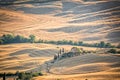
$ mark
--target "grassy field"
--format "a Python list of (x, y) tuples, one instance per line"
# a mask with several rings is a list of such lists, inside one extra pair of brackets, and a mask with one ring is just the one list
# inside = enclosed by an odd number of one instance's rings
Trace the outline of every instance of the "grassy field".
[(57, 1), (49, 2), (45, 4), (41, 5), (43, 3), (38, 4), (33, 3), (12, 5), (8, 6), (1, 6), (0, 11), (0, 35), (7, 34), (9, 34), (7, 33), (18, 35), (16, 34), (22, 35), (27, 37), (31, 34), (33, 34), (38, 37), (37, 38), (37, 39), (50, 40), (61, 40), (66, 39), (64, 40), (82, 41), (90, 43), (93, 43), (103, 41), (112, 43), (116, 44), (120, 41), (119, 37), (120, 29), (119, 24), (120, 20), (119, 15), (119, 1), (117, 0), (98, 0), (93, 2), (93, 1), (73, 0), (68, 0), (66, 1)]
[(22, 71), (26, 71), (31, 70), (37, 67), (44, 62), (52, 58), (55, 53), (56, 55), (57, 50), (53, 47), (51, 46), (53, 45), (39, 44), (11, 44), (7, 45), (1, 45), (0, 48), (0, 72), (11, 72)]
[[(19, 3), (19, 4), (4, 5), (0, 5), (0, 36), (6, 34), (19, 35), (23, 36), (27, 38), (32, 34), (36, 36), (36, 40), (40, 39), (50, 41), (50, 40), (55, 41), (63, 40), (82, 41), (86, 43), (98, 43), (103, 40), (106, 44), (108, 42), (116, 45), (120, 43), (120, 37), (119, 39), (120, 29), (120, 1), (118, 0), (55, 0), (54, 1), (50, 0), (49, 1), (48, 3), (46, 0), (39, 0), (38, 3), (34, 2), (36, 0), (32, 0), (33, 2), (34, 3), (30, 2), (31, 0), (11, 0), (13, 4), (14, 3)], [(0, 73), (5, 72), (13, 72), (13, 73), (17, 71), (24, 72), (29, 72), (33, 71), (34, 72), (40, 71), (45, 75), (41, 76), (35, 77), (32, 79), (39, 80), (120, 80), (120, 54), (107, 54), (105, 51), (109, 49), (103, 49), (92, 47), (75, 46), (69, 45), (54, 45), (50, 44), (32, 43), (19, 43), (17, 44), (12, 44), (0, 45)], [(65, 52), (69, 52), (70, 51), (72, 47), (76, 47), (83, 48), (84, 50), (96, 52), (97, 53), (91, 53), (64, 59), (56, 61), (55, 63), (50, 63), (50, 62), (54, 57), (54, 55), (58, 53), (61, 48), (65, 48)], [(47, 64), (48, 65), (50, 66), (50, 72), (47, 72), (46, 68), (48, 68)], [(3, 2), (8, 0), (2, 0)], [(26, 3), (21, 3), (22, 2), (20, 1), (24, 2)], [(1, 39), (0, 43), (2, 43)]]
[[(70, 49), (74, 46), (66, 45), (60, 45), (42, 44), (38, 44), (32, 43), (34, 44), (25, 43), (21, 43), (23, 44), (15, 44), (1, 45), (0, 48), (0, 72), (7, 72), (26, 71), (34, 71), (32, 72), (41, 71), (45, 75), (37, 77), (36, 77), (33, 79), (38, 80), (60, 80), (86, 80), (84, 79), (93, 80), (119, 80), (120, 78), (120, 65), (119, 60), (120, 62), (120, 57), (119, 55), (105, 54), (100, 54), (94, 53), (86, 54), (74, 57), (63, 59), (54, 63), (52, 63), (50, 69), (50, 73), (47, 73), (46, 71), (46, 67), (45, 62), (49, 62), (49, 60), (53, 59), (53, 56), (58, 53), (58, 52), (60, 48), (64, 48), (66, 52), (71, 50)], [(89, 50), (96, 51), (96, 48), (85, 47), (79, 46), (80, 48), (84, 48), (84, 50)]]
[[(28, 71), (34, 69), (38, 67), (43, 63), (46, 61), (51, 60), (49, 59), (53, 59), (53, 56), (58, 53), (58, 52), (60, 49), (61, 48), (65, 48), (66, 53), (67, 52), (71, 50), (70, 49), (74, 46), (68, 45), (59, 45), (45, 44), (41, 44), (37, 43), (39, 44), (33, 43), (34, 44), (26, 43), (23, 43), (19, 44), (14, 44), (0, 45), (0, 63), (1, 61), (0, 66), (0, 72), (15, 72), (19, 70), (20, 71)], [(94, 51), (96, 50), (96, 48), (84, 47), (82, 47), (78, 46), (81, 48)]]

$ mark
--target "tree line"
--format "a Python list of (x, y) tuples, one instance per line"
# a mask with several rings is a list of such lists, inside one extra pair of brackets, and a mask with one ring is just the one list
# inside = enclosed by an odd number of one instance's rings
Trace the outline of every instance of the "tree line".
[(40, 72), (18, 72), (18, 71), (15, 73), (0, 73), (0, 77), (4, 78), (2, 79), (5, 80), (7, 79), (5, 78), (13, 77), (14, 80), (30, 80), (34, 77), (40, 76), (44, 75)]
[(35, 36), (33, 35), (29, 35), (29, 37), (27, 38), (23, 36), (19, 35), (13, 35), (9, 34), (5, 34), (1, 36), (0, 39), (0, 44), (4, 44), (15, 43), (24, 43), (29, 42), (34, 43), (35, 41)]
[(120, 44), (117, 46), (112, 45), (111, 43), (107, 43), (103, 41), (99, 42), (100, 43), (95, 43), (91, 44), (85, 43), (82, 41), (78, 41), (78, 42), (70, 40), (65, 40), (53, 41), (41, 40), (43, 39), (36, 40), (36, 36), (32, 35), (32, 34), (28, 36), (30, 37), (26, 37), (19, 35), (5, 34), (1, 36), (0, 39), (0, 44), (4, 44), (17, 43), (46, 43), (50, 44), (63, 45), (70, 45), (81, 46), (92, 47), (107, 48), (117, 48), (115, 47), (120, 48)]

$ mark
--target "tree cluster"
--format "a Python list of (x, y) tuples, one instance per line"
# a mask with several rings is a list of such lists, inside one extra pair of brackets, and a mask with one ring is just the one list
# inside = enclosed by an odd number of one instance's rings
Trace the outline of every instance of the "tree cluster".
[(0, 77), (5, 77), (3, 78), (12, 77), (14, 78), (15, 77), (17, 78), (14, 80), (31, 80), (33, 77), (40, 76), (44, 75), (40, 72), (33, 72), (35, 73), (29, 72), (18, 72), (18, 71), (15, 73), (0, 73)]
[(50, 43), (60, 45), (66, 45), (64, 44), (69, 45), (73, 45), (80, 46), (93, 47), (106, 48), (114, 48), (116, 46), (113, 46), (113, 45), (109, 43), (105, 43), (104, 41), (98, 42), (100, 43), (95, 43), (91, 44), (85, 43), (81, 41), (76, 42), (69, 40), (62, 40), (60, 41), (48, 41), (45, 43)]
[(120, 48), (120, 44), (117, 46), (113, 46), (113, 45), (109, 43), (105, 43), (104, 41), (98, 42), (100, 43), (95, 43), (91, 44), (85, 43), (82, 41), (74, 42), (76, 41), (68, 40), (64, 40), (54, 41), (40, 40), (42, 39), (36, 40), (36, 37), (33, 35), (29, 35), (29, 37), (27, 38), (23, 36), (19, 35), (18, 35), (4, 34), (6, 35), (2, 35), (0, 38), (0, 44), (4, 44), (15, 43), (28, 43), (26, 42), (31, 43), (46, 43), (50, 44), (63, 45), (70, 45), (81, 46), (92, 47), (107, 48), (114, 48), (115, 47)]
[(20, 35), (16, 35), (6, 34), (0, 37), (0, 44), (4, 44), (15, 43), (22, 43), (31, 42), (31, 43), (35, 42), (35, 36), (34, 35), (30, 35), (29, 38), (24, 37)]
[(111, 49), (106, 52), (110, 53), (115, 54), (120, 54), (120, 50), (118, 50), (111, 48), (113, 49)]

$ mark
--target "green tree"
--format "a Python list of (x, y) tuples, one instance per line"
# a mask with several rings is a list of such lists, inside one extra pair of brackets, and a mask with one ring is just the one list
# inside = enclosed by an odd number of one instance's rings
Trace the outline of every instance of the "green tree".
[(72, 44), (77, 45), (78, 45), (78, 42), (75, 42)]
[(105, 48), (105, 43), (106, 42), (102, 41), (99, 43), (99, 47), (103, 48), (104, 46)]
[(68, 44), (68, 41), (67, 40), (63, 40), (62, 43), (64, 44)]
[(63, 42), (61, 41), (57, 41), (57, 44), (63, 44)]
[(18, 77), (20, 80), (24, 80), (25, 78), (25, 73), (21, 72), (22, 73), (19, 73)]
[(35, 42), (35, 36), (34, 35), (30, 35), (29, 38), (30, 38), (30, 42), (33, 43)]
[(115, 53), (117, 52), (116, 49), (111, 49), (107, 52), (112, 53), (116, 54)]
[(106, 48), (110, 48), (111, 46), (111, 44), (110, 43), (106, 43), (105, 46)]
[(93, 47), (98, 47), (99, 45), (100, 44), (97, 43), (93, 44)]
[(25, 37), (23, 37), (19, 35), (18, 35), (16, 36), (15, 36), (14, 40), (15, 44), (17, 42), (24, 42), (23, 39)]
[(79, 46), (83, 45), (83, 43), (84, 42), (80, 41), (78, 43)]
[(40, 39), (36, 42), (41, 43), (45, 42), (44, 41)]
[(68, 43), (68, 44), (73, 45), (73, 41), (71, 39)]
[(14, 38), (14, 36), (10, 34), (5, 34), (7, 35), (3, 35), (2, 38), (3, 42), (6, 43), (12, 43)]
[(0, 40), (0, 44), (3, 44), (3, 40), (1, 38)]

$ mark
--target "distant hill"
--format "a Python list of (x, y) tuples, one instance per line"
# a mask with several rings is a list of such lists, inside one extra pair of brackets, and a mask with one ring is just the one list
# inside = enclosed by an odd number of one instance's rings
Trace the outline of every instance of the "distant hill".
[[(119, 39), (120, 29), (120, 1), (118, 0), (53, 0), (9, 0), (10, 3), (18, 3), (16, 4), (4, 5), (0, 5), (1, 6), (0, 11), (0, 35), (9, 33), (16, 34), (20, 34), (26, 36), (32, 34), (36, 35), (38, 39), (49, 40), (62, 40), (64, 39), (76, 41), (84, 41), (90, 43), (92, 43), (102, 41), (114, 43), (120, 43), (120, 37)], [(0, 4), (3, 2), (8, 2), (8, 0), (0, 0)]]
[(85, 55), (80, 55), (80, 56), (68, 58), (55, 62), (52, 66), (50, 71), (52, 72), (50, 73), (59, 74), (81, 74), (90, 73), (104, 71), (110, 71), (108, 70), (119, 68), (119, 64), (120, 64), (119, 62), (116, 62), (120, 60), (118, 56), (108, 55), (102, 54), (104, 55), (100, 54), (83, 54)]

